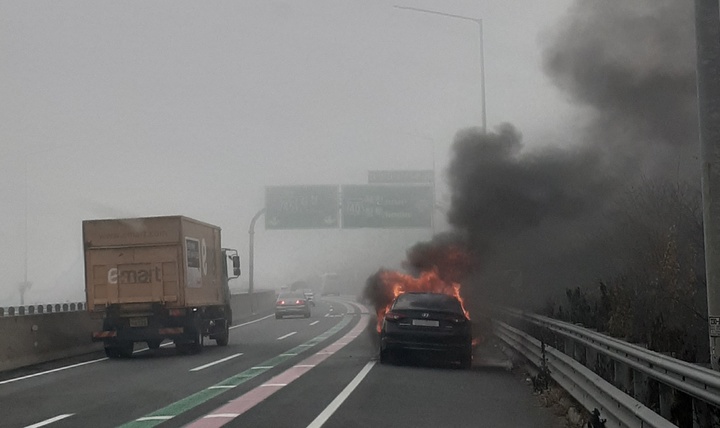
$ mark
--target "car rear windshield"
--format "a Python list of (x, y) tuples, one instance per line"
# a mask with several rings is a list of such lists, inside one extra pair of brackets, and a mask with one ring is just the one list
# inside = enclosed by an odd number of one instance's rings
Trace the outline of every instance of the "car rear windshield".
[(305, 297), (303, 293), (297, 292), (299, 293), (283, 293), (279, 295), (278, 299), (304, 299)]
[(460, 302), (455, 297), (443, 294), (419, 293), (407, 293), (399, 295), (393, 307), (394, 309), (427, 310), (448, 312), (457, 313), (463, 313)]

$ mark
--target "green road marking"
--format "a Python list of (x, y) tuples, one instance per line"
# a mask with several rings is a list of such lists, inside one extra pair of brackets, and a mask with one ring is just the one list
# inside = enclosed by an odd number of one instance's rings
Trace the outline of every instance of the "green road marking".
[(120, 428), (147, 428), (154, 427), (168, 420), (196, 407), (225, 392), (265, 372), (307, 350), (332, 336), (346, 326), (350, 321), (351, 317), (345, 316), (341, 322), (325, 332), (314, 338), (283, 353), (242, 372), (228, 378), (214, 385), (173, 403), (154, 412), (120, 426)]

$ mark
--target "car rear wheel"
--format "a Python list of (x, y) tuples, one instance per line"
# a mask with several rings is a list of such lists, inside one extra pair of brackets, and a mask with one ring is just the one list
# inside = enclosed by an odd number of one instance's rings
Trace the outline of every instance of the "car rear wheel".
[(304, 316), (305, 318), (309, 318), (311, 315), (311, 313), (309, 312), (305, 313)]
[(162, 341), (163, 340), (148, 340), (147, 343), (148, 348), (152, 350), (158, 350)]
[(282, 317), (282, 315), (276, 313), (275, 315), (275, 319), (281, 319)]
[(381, 349), (380, 352), (380, 363), (385, 365), (394, 363), (393, 362), (391, 352), (387, 349)]

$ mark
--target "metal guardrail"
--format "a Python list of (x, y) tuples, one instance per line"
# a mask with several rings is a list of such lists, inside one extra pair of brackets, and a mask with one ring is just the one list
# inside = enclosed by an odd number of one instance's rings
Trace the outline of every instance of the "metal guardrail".
[(522, 354), (538, 367), (545, 365), (556, 382), (586, 409), (591, 412), (596, 408), (606, 419), (606, 426), (617, 427), (643, 427), (668, 428), (676, 426), (639, 402), (630, 397), (572, 358), (551, 347), (544, 347), (540, 341), (525, 333), (501, 322), (496, 322), (495, 327), (495, 334), (513, 348)]
[[(535, 337), (500, 322), (495, 322), (496, 333), (511, 346), (527, 357), (535, 364), (540, 363), (538, 352), (552, 335), (554, 343), (561, 343), (564, 352), (546, 345), (545, 357), (548, 362), (553, 361), (551, 376), (582, 404), (588, 403), (607, 415), (613, 426), (667, 426), (648, 416), (645, 409), (666, 422), (671, 416), (671, 403), (676, 392), (692, 397), (692, 423), (694, 427), (711, 427), (720, 426), (720, 373), (646, 349), (636, 345), (562, 321), (509, 308), (503, 308), (498, 311), (498, 315), (524, 323), (527, 331), (534, 330)], [(649, 381), (656, 382), (656, 388), (649, 388)]]
[(12, 307), (0, 307), (0, 317), (18, 316), (42, 314), (49, 313), (82, 311), (85, 309), (85, 302), (74, 302), (72, 303), (53, 304), (41, 305), (35, 305)]

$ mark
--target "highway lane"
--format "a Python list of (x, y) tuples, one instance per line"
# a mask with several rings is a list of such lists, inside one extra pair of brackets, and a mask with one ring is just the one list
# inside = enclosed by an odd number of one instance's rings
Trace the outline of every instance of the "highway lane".
[[(346, 305), (335, 302), (319, 302), (311, 318), (291, 318), (276, 320), (271, 316), (232, 330), (230, 345), (224, 348), (208, 345), (200, 355), (176, 355), (172, 346), (136, 354), (131, 360), (102, 360), (82, 366), (38, 376), (0, 384), (0, 408), (12, 410), (1, 412), (0, 427), (23, 427), (63, 415), (73, 414), (48, 426), (55, 427), (90, 426), (94, 427), (117, 426), (143, 416), (221, 381), (234, 374), (242, 372), (305, 342), (330, 329), (342, 321)], [(248, 387), (268, 376), (264, 374), (248, 383)], [(15, 374), (29, 375), (34, 371), (30, 369)], [(341, 316), (324, 316), (335, 313)], [(210, 364), (224, 359), (222, 363)]]
[[(372, 327), (369, 328), (342, 350), (294, 382), (224, 426), (229, 427), (327, 427), (415, 427), (552, 428), (564, 426), (563, 419), (555, 416), (549, 409), (540, 406), (530, 387), (522, 382), (517, 375), (497, 366), (497, 352), (490, 343), (476, 350), (476, 361), (472, 370), (466, 371), (429, 361), (419, 360), (406, 365), (390, 366), (377, 364)], [(367, 374), (328, 418), (315, 425), (312, 424), (371, 362)], [(189, 423), (193, 420), (187, 414), (184, 423)], [(203, 415), (194, 414), (195, 421)]]
[[(424, 426), (443, 427), (556, 427), (561, 422), (548, 410), (539, 406), (529, 387), (512, 373), (483, 364), (490, 352), (480, 347), (473, 370), (466, 371), (425, 363), (397, 366), (376, 365), (375, 335), (371, 320), (344, 314), (348, 305), (329, 299), (317, 306), (312, 318), (278, 320), (260, 317), (258, 321), (233, 330), (230, 347), (224, 348), (207, 347), (201, 355), (176, 356), (172, 349), (141, 353), (131, 360), (102, 361), (73, 369), (0, 385), (0, 409), (10, 408), (9, 416), (0, 411), (0, 427), (23, 427), (50, 420), (49, 427), (99, 427), (123, 425), (127, 428), (199, 426), (306, 427)], [(298, 355), (279, 356), (289, 351)]]

